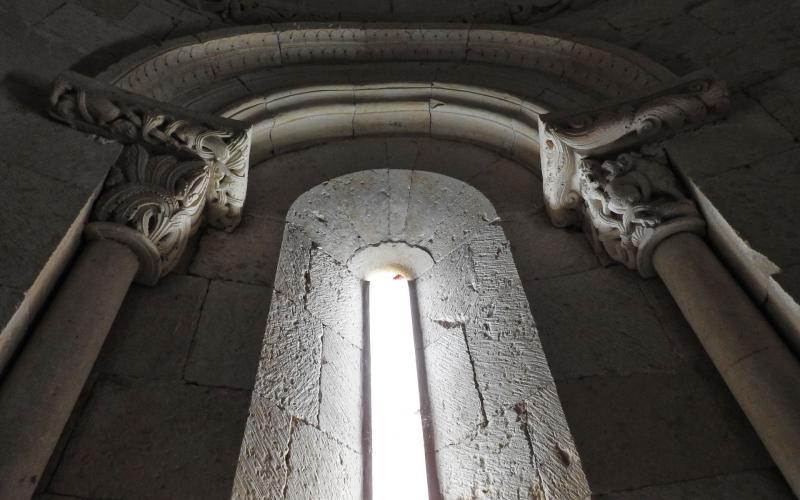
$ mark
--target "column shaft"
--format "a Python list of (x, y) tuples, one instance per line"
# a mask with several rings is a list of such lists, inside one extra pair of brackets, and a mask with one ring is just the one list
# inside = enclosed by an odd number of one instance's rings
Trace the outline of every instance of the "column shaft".
[(33, 330), (0, 389), (0, 499), (26, 499), (32, 495), (71, 413), (139, 266), (138, 259), (128, 247), (110, 240), (96, 240), (87, 243), (38, 324)]
[(793, 356), (775, 330), (703, 240), (695, 234), (680, 233), (668, 238), (656, 248), (653, 258), (654, 267), (695, 332), (726, 383), (795, 493), (800, 497), (800, 362)]

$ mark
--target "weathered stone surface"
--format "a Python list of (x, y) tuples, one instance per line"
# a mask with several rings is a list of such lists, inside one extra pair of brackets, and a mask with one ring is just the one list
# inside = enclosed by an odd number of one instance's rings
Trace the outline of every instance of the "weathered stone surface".
[(361, 350), (332, 330), (324, 327), (322, 366), (321, 370), (319, 428), (354, 450), (360, 450), (362, 439), (361, 431), (362, 421), (362, 375)]
[(753, 100), (740, 96), (731, 99), (731, 111), (726, 120), (716, 124), (706, 126), (696, 131), (679, 135), (663, 143), (670, 159), (679, 172), (694, 179), (716, 175), (748, 164), (794, 147), (794, 140), (791, 134)]
[(478, 388), (470, 353), (467, 348), (462, 325), (455, 325), (439, 340), (427, 346), (422, 354), (425, 361), (434, 435), (434, 445), (437, 450), (459, 443), (468, 437), (476, 434), (481, 426), (487, 423), (481, 395)]
[(686, 371), (676, 374), (637, 374), (633, 376), (603, 376), (561, 381), (558, 385), (559, 395), (593, 492), (597, 494), (636, 488), (771, 466), (771, 462), (754, 432), (712, 368), (706, 365), (701, 371)]
[(190, 273), (212, 279), (218, 279), (270, 286), (273, 282), (278, 260), (279, 248), (277, 243), (282, 237), (285, 225), (281, 222), (260, 217), (245, 216), (235, 232), (229, 233), (209, 228), (202, 236), (194, 259), (190, 267)]
[(287, 479), (290, 436), (294, 424), (291, 418), (273, 404), (256, 396), (252, 400), (240, 452), (231, 498), (239, 500), (282, 498)]
[(678, 498), (688, 500), (789, 500), (795, 498), (778, 472), (773, 470), (748, 471), (670, 484), (647, 487), (631, 491), (611, 493), (597, 496), (598, 500), (669, 500)]
[(180, 380), (208, 287), (207, 280), (200, 278), (176, 275), (167, 277), (154, 287), (133, 286), (127, 294), (104, 346), (97, 364), (99, 371), (143, 378)]
[(501, 225), (511, 244), (511, 249), (520, 278), (524, 281), (558, 276), (586, 271), (599, 266), (598, 260), (582, 231), (554, 227), (544, 213), (519, 214), (509, 221), (502, 221)]
[(407, 169), (393, 169), (388, 171), (388, 190), (389, 194), (388, 223), (388, 238), (395, 240), (402, 240), (404, 236), (408, 214), (412, 181), (412, 171)]
[(517, 404), (514, 408), (526, 427), (527, 436), (530, 442), (532, 458), (547, 498), (583, 498), (590, 493), (584, 472), (554, 384), (548, 383), (536, 389), (534, 393), (523, 402)]
[(364, 244), (376, 244), (388, 239), (389, 187), (389, 171), (384, 169), (377, 171), (364, 171), (358, 172), (334, 179), (327, 184), (329, 196), (339, 200), (341, 212), (350, 222)]
[(518, 285), (510, 287), (501, 294), (484, 300), (470, 323), (464, 327), (476, 379), (482, 394), (483, 405), (490, 419), (530, 396), (536, 388), (552, 382), (552, 377), (522, 287)]
[(335, 261), (331, 256), (318, 249), (314, 249), (311, 253), (306, 289), (303, 301), (305, 308), (328, 328), (332, 329), (353, 345), (360, 348), (363, 334), (362, 319), (363, 312), (362, 301), (362, 283), (344, 266)]
[(230, 495), (249, 399), (247, 392), (204, 388), (172, 382), (142, 382), (121, 380), (100, 382), (68, 444), (51, 484), (52, 490), (69, 495), (93, 498), (222, 498)]
[[(441, 260), (427, 273), (417, 280), (417, 289), (420, 313), (424, 317), (434, 322), (447, 327), (453, 325), (466, 323), (472, 315), (473, 310), (479, 299), (477, 276), (475, 272), (475, 265), (469, 245), (462, 245)], [(425, 345), (435, 340), (430, 335), (423, 332), (424, 341)]]
[[(609, 374), (626, 374), (671, 371), (675, 369), (677, 358), (657, 317), (643, 296), (635, 275), (620, 266), (577, 274), (524, 283), (537, 324), (540, 337), (553, 375), (557, 380)], [(620, 304), (625, 304), (624, 309), (620, 309)]]
[(253, 385), (264, 335), (271, 294), (269, 287), (214, 280), (210, 282), (202, 312), (184, 373), (186, 380), (204, 385), (251, 389)]
[(800, 138), (800, 68), (794, 67), (777, 77), (753, 86), (747, 90), (748, 94), (755, 98), (763, 107), (797, 138)]
[(274, 288), (277, 293), (285, 294), (289, 300), (302, 304), (307, 291), (311, 253), (316, 246), (302, 229), (287, 223), (283, 236), (276, 275)]
[(255, 383), (254, 394), (272, 402), (292, 415), (314, 424), (318, 424), (323, 327), (321, 322), (313, 317), (299, 305), (287, 300), (283, 294), (274, 293), (272, 299), (265, 337)]
[[(535, 467), (532, 462), (530, 442), (525, 432), (523, 422), (515, 411), (510, 409), (494, 418), (474, 436), (460, 443), (438, 450), (436, 455), (440, 483), (445, 498), (546, 498)], [(568, 496), (560, 496), (556, 498), (571, 498)]]
[(289, 474), (286, 490), (286, 498), (358, 499), (361, 493), (360, 455), (314, 427), (295, 421), (291, 439), (291, 451), (289, 457)]

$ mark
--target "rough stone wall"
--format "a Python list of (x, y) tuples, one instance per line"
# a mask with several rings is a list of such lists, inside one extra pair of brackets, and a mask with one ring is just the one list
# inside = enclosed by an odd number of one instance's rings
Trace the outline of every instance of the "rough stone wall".
[[(633, 49), (680, 74), (708, 65), (729, 82), (735, 94), (732, 117), (720, 125), (675, 139), (669, 143), (670, 155), (696, 187), (698, 196), (706, 200), (706, 213), (731, 226), (748, 245), (725, 259), (739, 271), (754, 263), (765, 272), (753, 277), (744, 276), (757, 300), (787, 329), (800, 330), (789, 313), (800, 315), (797, 304), (800, 262), (794, 249), (800, 247), (791, 214), (798, 211), (796, 198), (800, 104), (797, 93), (800, 50), (797, 43), (800, 14), (794, 0), (776, 0), (766, 7), (760, 1), (682, 0), (654, 3), (635, 0), (597, 0), (593, 2), (571, 2), (569, 9), (555, 9), (557, 15), (535, 22), (537, 12), (566, 3), (553, 1), (507, 2), (503, 0), (427, 2), (396, 0), (384, 2), (330, 2), (326, 0), (255, 2), (244, 0), (215, 2), (187, 3), (176, 0), (9, 0), (0, 4), (0, 45), (0, 124), (4, 179), (0, 191), (7, 208), (0, 229), (0, 323), (29, 324), (78, 243), (79, 222), (117, 152), (113, 146), (97, 147), (83, 136), (51, 122), (41, 113), (45, 96), (42, 89), (59, 71), (70, 68), (93, 75), (137, 48), (178, 36), (238, 23), (265, 19), (250, 13), (257, 2), (270, 20), (440, 20), (512, 23), (533, 21), (539, 28), (599, 39)], [(59, 159), (81, 157), (80, 164), (64, 165)], [(9, 355), (0, 344), (0, 361)]]

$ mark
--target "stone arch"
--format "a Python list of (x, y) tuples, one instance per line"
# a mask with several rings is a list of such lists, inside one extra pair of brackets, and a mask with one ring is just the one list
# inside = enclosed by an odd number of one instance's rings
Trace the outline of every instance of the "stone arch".
[[(373, 170), (362, 170), (327, 180), (299, 196), (288, 211), (265, 340), (234, 488), (234, 498), (248, 498), (282, 491), (291, 497), (315, 497), (322, 494), (355, 497), (360, 490), (361, 324), (361, 285), (347, 265), (359, 251), (383, 243), (405, 243), (430, 253), (432, 266), (415, 279), (433, 419), (433, 443), (441, 488), (445, 498), (483, 495), (494, 498), (542, 496), (549, 498), (583, 498), (589, 491), (509, 247), (492, 203), (469, 184), (425, 170), (436, 170), (436, 164), (416, 164), (421, 170), (388, 169), (373, 157)], [(347, 168), (348, 160), (358, 155), (360, 142), (316, 147), (298, 154), (305, 158), (329, 158)], [(481, 160), (498, 156), (482, 154), (470, 146), (471, 168), (481, 167)], [(304, 470), (303, 479), (297, 478), (296, 470)], [(448, 143), (433, 141), (440, 149)]]

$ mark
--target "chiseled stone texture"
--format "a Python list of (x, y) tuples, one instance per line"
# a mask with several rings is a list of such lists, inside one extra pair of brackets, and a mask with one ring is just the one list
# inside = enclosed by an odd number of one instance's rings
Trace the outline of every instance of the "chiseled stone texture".
[(140, 382), (121, 379), (99, 382), (66, 448), (50, 485), (51, 491), (87, 498), (140, 498), (163, 499), (188, 498), (223, 498), (230, 494), (249, 398), (246, 392), (207, 388), (172, 382)]
[(136, 377), (181, 380), (186, 359), (200, 316), (201, 307), (206, 296), (208, 284), (206, 279), (176, 275), (163, 278), (156, 287), (132, 286), (127, 295), (106, 340), (97, 364), (99, 371)]
[(251, 389), (253, 386), (263, 340), (271, 293), (269, 287), (232, 282), (212, 280), (209, 285), (202, 312), (184, 373), (185, 379), (203, 385)]
[(354, 276), (346, 267), (337, 262), (329, 255), (319, 249), (315, 249), (311, 252), (306, 293), (303, 299), (306, 308), (312, 315), (320, 320), (327, 329), (332, 329), (357, 348), (361, 348), (363, 332), (362, 317), (362, 288), (361, 281)]
[(510, 246), (499, 225), (490, 224), (477, 231), (472, 239), (439, 262), (417, 282), (425, 360), (427, 368), (441, 486), (446, 498), (583, 498), (589, 490), (555, 387), (511, 253)]
[(323, 324), (304, 310), (302, 306), (288, 300), (284, 294), (274, 293), (272, 299), (265, 337), (256, 378), (254, 393), (260, 397), (271, 401), (291, 414), (313, 424), (318, 425), (320, 390), (320, 374), (322, 357)]
[(362, 351), (333, 330), (326, 328), (323, 338), (322, 362), (320, 380), (319, 428), (354, 450), (361, 450), (362, 432)]
[(289, 452), (290, 434), (294, 424), (291, 417), (272, 403), (254, 395), (252, 400), (241, 449), (231, 498), (238, 500), (250, 500), (283, 498), (287, 477), (288, 467), (287, 460)]
[(360, 498), (362, 485), (361, 474), (361, 459), (359, 454), (345, 445), (312, 426), (296, 421), (291, 438), (292, 451), (289, 456), (289, 473), (286, 490), (286, 498), (308, 499), (317, 498), (350, 500)]

